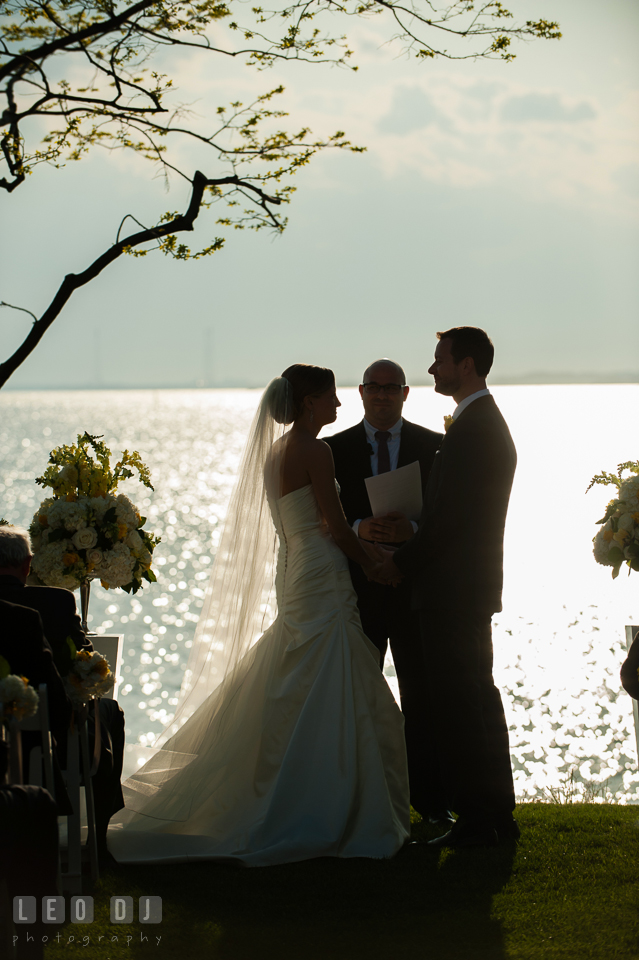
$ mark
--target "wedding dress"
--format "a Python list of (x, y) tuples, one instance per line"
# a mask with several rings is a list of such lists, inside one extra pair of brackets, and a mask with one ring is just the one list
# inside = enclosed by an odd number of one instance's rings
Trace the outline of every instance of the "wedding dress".
[[(320, 856), (385, 858), (396, 853), (409, 835), (409, 793), (402, 715), (378, 666), (378, 651), (363, 633), (346, 557), (331, 538), (320, 512), (311, 484), (266, 502), (279, 543), (275, 581), (278, 616), (258, 640), (240, 647), (221, 682), (202, 698), (192, 713), (166, 731), (157, 754), (124, 785), (126, 809), (113, 820), (109, 831), (109, 850), (119, 862), (230, 860), (253, 866), (292, 862)], [(210, 631), (207, 664), (222, 645)], [(222, 613), (218, 603), (216, 624), (224, 620), (227, 641), (230, 620), (239, 616)], [(186, 700), (197, 685), (192, 676), (186, 684)], [(246, 611), (238, 619), (247, 626)], [(257, 530), (253, 548), (260, 547)]]

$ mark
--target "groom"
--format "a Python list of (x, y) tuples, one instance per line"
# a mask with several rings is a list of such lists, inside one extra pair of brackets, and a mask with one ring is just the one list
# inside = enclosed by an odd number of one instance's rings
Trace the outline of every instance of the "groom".
[(429, 372), (435, 378), (435, 392), (451, 397), (457, 403), (431, 472), (417, 535), (387, 559), (382, 577), (407, 576), (412, 586), (413, 605), (418, 609), (426, 669), (427, 701), (434, 738), (436, 771), (451, 796), (451, 808), (460, 816), (450, 831), (430, 843), (442, 847), (484, 846), (519, 837), (519, 829), (512, 815), (515, 805), (508, 732), (500, 694), (492, 678), (491, 614), (501, 610), (504, 526), (517, 455), (507, 426), (485, 384), (495, 350), (483, 329), (459, 326), (437, 334), (439, 340)]
[[(417, 530), (417, 524), (399, 514), (377, 519), (372, 517), (365, 478), (419, 461), (424, 489), (438, 447), (444, 436), (402, 418), (402, 409), (409, 392), (403, 369), (395, 362), (384, 358), (371, 364), (365, 372), (359, 390), (363, 402), (365, 418), (355, 426), (325, 439), (333, 451), (336, 477), (341, 488), (340, 497), (347, 520), (361, 539), (396, 546), (410, 539)], [(437, 790), (432, 777), (431, 738), (426, 722), (424, 696), (424, 666), (419, 643), (419, 615), (411, 609), (409, 584), (404, 583), (397, 588), (368, 581), (359, 564), (351, 563), (350, 568), (364, 632), (378, 649), (382, 668), (389, 639), (396, 670), (405, 724), (411, 803), (425, 818), (445, 823), (450, 821), (446, 800)]]

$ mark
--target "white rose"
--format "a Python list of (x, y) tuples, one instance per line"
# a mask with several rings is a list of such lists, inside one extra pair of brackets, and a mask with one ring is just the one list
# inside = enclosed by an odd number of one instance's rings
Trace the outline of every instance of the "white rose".
[(77, 549), (89, 549), (95, 546), (97, 542), (97, 535), (96, 530), (92, 527), (85, 527), (80, 529), (73, 535), (72, 540)]
[(130, 547), (130, 548), (137, 557), (142, 553), (145, 548), (144, 546), (144, 542), (137, 530), (132, 530), (128, 535), (126, 539), (126, 545)]
[(95, 567), (102, 563), (103, 557), (103, 552), (99, 549), (95, 548), (93, 549), (89, 549), (86, 556), (87, 558), (87, 562), (93, 564), (94, 568)]

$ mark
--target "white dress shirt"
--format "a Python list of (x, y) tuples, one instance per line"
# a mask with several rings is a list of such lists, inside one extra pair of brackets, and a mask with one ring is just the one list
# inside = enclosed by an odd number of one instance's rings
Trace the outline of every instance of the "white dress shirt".
[(460, 402), (456, 407), (452, 415), (453, 419), (457, 419), (461, 412), (475, 400), (484, 396), (489, 396), (490, 392), (489, 389), (485, 388), (470, 395)]
[[(400, 417), (398, 421), (390, 428), (386, 432), (390, 433), (390, 437), (387, 441), (391, 472), (397, 468), (401, 438), (401, 431), (404, 420)], [(374, 434), (379, 431), (364, 418), (364, 427), (367, 439), (371, 449), (371, 467), (373, 476), (378, 476), (378, 442)], [(352, 528), (357, 535), (362, 517), (353, 523)], [(417, 532), (418, 526), (416, 522), (411, 521), (414, 532)]]

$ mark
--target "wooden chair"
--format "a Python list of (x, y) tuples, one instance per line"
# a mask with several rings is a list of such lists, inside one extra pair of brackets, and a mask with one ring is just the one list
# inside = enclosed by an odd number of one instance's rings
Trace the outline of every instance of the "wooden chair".
[[(17, 784), (26, 783), (45, 787), (55, 800), (55, 788), (53, 770), (53, 751), (48, 706), (48, 697), (46, 684), (40, 684), (38, 690), (39, 699), (38, 710), (34, 716), (18, 722), (12, 718), (9, 725), (10, 755), (9, 782)], [(22, 732), (39, 732), (41, 745), (32, 748), (25, 763), (22, 747)], [(28, 772), (24, 773), (25, 767)]]
[[(97, 768), (100, 751), (100, 733), (99, 714), (96, 714), (96, 736), (97, 748), (90, 754), (86, 716), (76, 711), (70, 728), (67, 734), (67, 757), (66, 770), (62, 772), (73, 812), (67, 815), (67, 870), (59, 872), (61, 889), (75, 895), (82, 894), (82, 834), (81, 787), (84, 787), (87, 818), (87, 845), (92, 881), (96, 882), (99, 878), (96, 829), (91, 777)], [(12, 718), (9, 723), (10, 762), (8, 783), (13, 784), (28, 783), (46, 787), (55, 799), (51, 732), (49, 723), (46, 685), (40, 685), (39, 690), (40, 701), (38, 711), (34, 717), (18, 722)], [(33, 748), (30, 753), (27, 771), (23, 762), (21, 733), (27, 730), (41, 732), (42, 748)], [(89, 706), (97, 710), (95, 701)], [(42, 774), (44, 767), (44, 783)]]
[[(8, 721), (8, 737), (10, 754), (8, 774), (5, 779), (8, 785), (21, 785), (26, 784), (45, 787), (55, 801), (56, 793), (53, 766), (53, 746), (48, 707), (48, 693), (46, 684), (40, 684), (38, 688), (38, 710), (34, 716), (18, 721), (12, 716)], [(22, 732), (40, 732), (40, 745), (31, 748), (28, 758), (23, 757)], [(58, 857), (58, 885), (60, 886), (62, 876), (59, 854)], [(2, 720), (2, 707), (0, 704), (0, 729), (5, 729)], [(28, 772), (25, 777), (25, 767)]]

